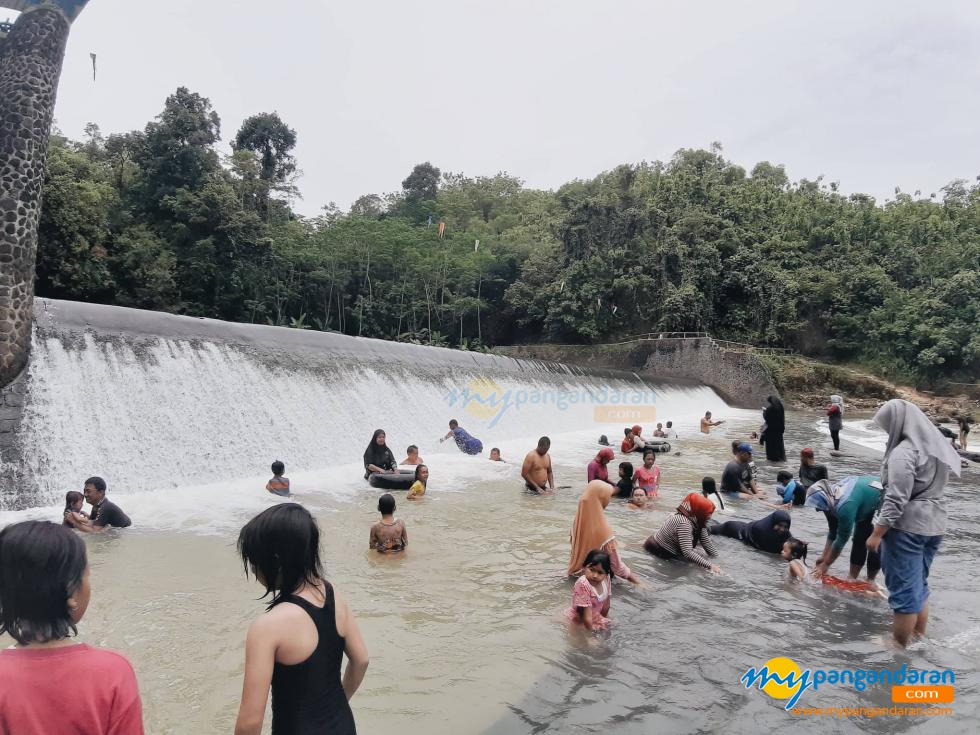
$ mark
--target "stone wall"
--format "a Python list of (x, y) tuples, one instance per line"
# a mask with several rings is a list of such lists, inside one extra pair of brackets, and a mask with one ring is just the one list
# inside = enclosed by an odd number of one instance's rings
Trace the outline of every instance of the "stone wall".
[[(5, 481), (0, 484), (5, 485), (8, 479), (13, 480), (13, 475), (3, 469), (3, 465), (16, 464), (17, 460), (15, 442), (17, 429), (24, 411), (26, 396), (27, 383), (26, 370), (19, 377), (0, 391), (0, 477)], [(13, 491), (13, 487), (0, 487), (0, 505), (4, 494)]]
[(22, 14), (5, 40), (0, 58), (0, 388), (10, 383), (25, 368), (30, 350), (34, 280), (37, 245), (37, 231), (47, 150), (57, 90), (70, 26), (66, 15), (58, 7), (40, 6)]
[(731, 405), (747, 408), (757, 408), (763, 404), (767, 396), (777, 392), (766, 366), (753, 354), (722, 349), (709, 338), (640, 340), (616, 345), (571, 346), (565, 345), (539, 345), (500, 347), (494, 351), (513, 357), (549, 360), (583, 367), (632, 371), (640, 375), (668, 379), (691, 380), (711, 387)]

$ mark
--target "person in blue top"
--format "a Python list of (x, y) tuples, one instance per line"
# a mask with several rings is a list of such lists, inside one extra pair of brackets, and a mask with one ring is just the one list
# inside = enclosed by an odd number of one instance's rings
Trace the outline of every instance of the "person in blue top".
[(784, 470), (777, 472), (777, 480), (776, 491), (783, 503), (788, 505), (803, 506), (805, 501), (805, 491), (800, 483), (795, 480), (791, 472)]
[(824, 550), (813, 571), (813, 576), (818, 577), (826, 573), (853, 535), (853, 542), (850, 557), (850, 579), (857, 579), (866, 561), (868, 581), (873, 581), (881, 567), (880, 553), (868, 550), (866, 543), (874, 530), (873, 518), (881, 503), (882, 489), (880, 478), (876, 476), (850, 476), (833, 485), (827, 480), (819, 480), (808, 488), (805, 505), (824, 512), (829, 526), (829, 531)]
[(452, 437), (461, 452), (471, 455), (476, 455), (481, 453), (483, 449), (482, 442), (471, 435), (458, 425), (458, 421), (454, 419), (449, 422), (449, 431), (446, 436), (440, 439), (440, 443)]

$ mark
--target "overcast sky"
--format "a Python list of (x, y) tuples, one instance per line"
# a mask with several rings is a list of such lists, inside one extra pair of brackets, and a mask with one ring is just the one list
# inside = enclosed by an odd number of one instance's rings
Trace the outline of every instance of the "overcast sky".
[[(678, 148), (723, 143), (725, 155), (748, 168), (761, 159), (785, 164), (791, 179), (824, 175), (848, 192), (863, 191), (883, 200), (898, 186), (927, 195), (957, 177), (973, 181), (980, 171), (980, 2), (773, 1), (541, 0), (278, 0), (273, 4), (242, 0), (92, 0), (73, 28), (56, 111), (57, 123), (68, 136), (80, 136), (86, 122), (97, 122), (105, 133), (141, 128), (161, 110), (165, 97), (181, 84), (210, 98), (221, 117), (224, 146), (248, 114), (275, 110), (297, 131), (302, 213), (313, 214), (331, 199), (345, 209), (358, 195), (396, 190), (413, 165), (427, 159), (444, 170), (481, 176), (507, 170), (534, 187), (554, 188), (571, 179), (591, 177), (620, 163), (669, 158)], [(98, 80), (92, 82), (89, 52), (98, 53)]]

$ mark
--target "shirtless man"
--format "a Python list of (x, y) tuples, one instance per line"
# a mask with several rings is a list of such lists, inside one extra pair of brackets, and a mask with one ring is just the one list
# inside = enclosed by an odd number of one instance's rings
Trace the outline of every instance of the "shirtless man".
[(709, 434), (712, 427), (722, 424), (725, 421), (712, 421), (711, 419), (712, 415), (710, 411), (706, 411), (705, 415), (700, 421), (700, 431), (705, 434)]
[(554, 480), (550, 455), (548, 454), (551, 443), (546, 435), (539, 439), (536, 449), (527, 454), (522, 465), (522, 476), (529, 490), (541, 493), (554, 492)]

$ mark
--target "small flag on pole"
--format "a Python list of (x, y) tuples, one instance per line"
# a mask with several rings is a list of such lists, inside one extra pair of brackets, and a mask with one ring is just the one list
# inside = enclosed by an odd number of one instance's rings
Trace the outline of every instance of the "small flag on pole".
[(97, 68), (97, 53), (90, 53), (90, 57), (92, 62), (93, 76), (93, 82), (97, 81), (96, 80)]
[(440, 222), (438, 226), (438, 235), (440, 239), (442, 239), (444, 235), (445, 229), (445, 222)]

